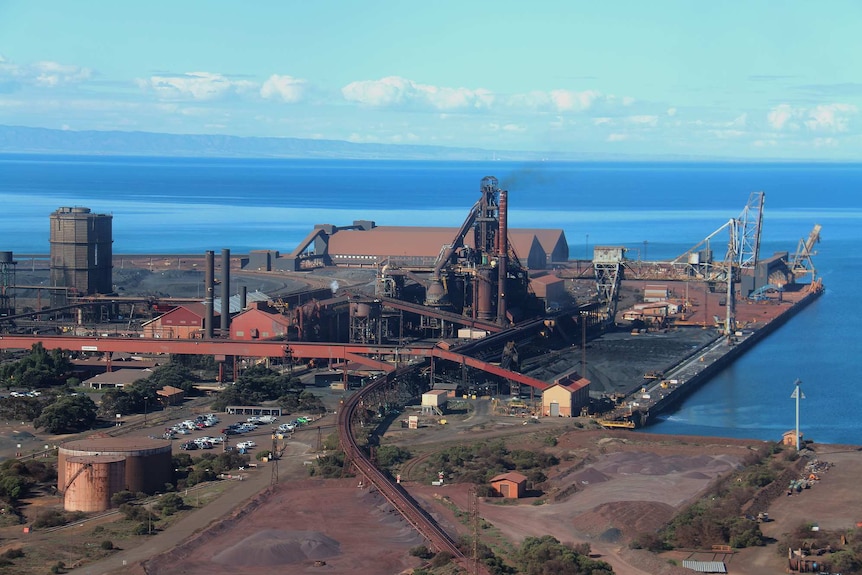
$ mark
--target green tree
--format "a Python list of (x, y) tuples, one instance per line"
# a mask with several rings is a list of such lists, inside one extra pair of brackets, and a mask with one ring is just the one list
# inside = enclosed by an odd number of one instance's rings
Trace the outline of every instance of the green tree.
[(91, 428), (96, 419), (97, 409), (91, 398), (85, 395), (63, 397), (45, 408), (40, 415), (33, 422), (35, 428), (43, 428), (47, 433), (69, 433), (82, 431)]
[(514, 558), (521, 573), (525, 575), (609, 575), (613, 573), (612, 567), (605, 562), (593, 560), (569, 546), (564, 545), (552, 536), (547, 535), (540, 537), (526, 537), (519, 550), (514, 554)]
[(17, 361), (0, 366), (0, 379), (6, 387), (42, 388), (63, 384), (71, 372), (72, 366), (68, 351), (57, 349), (47, 351), (41, 343), (37, 343), (32, 346), (28, 355)]

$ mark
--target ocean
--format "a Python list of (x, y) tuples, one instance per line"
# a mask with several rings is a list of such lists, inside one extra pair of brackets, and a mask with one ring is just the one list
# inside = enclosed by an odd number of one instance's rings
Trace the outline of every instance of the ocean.
[(814, 263), (826, 287), (826, 294), (688, 398), (680, 408), (646, 429), (645, 433), (688, 434), (774, 440), (795, 426), (794, 380), (800, 379), (805, 397), (800, 406), (801, 432), (817, 442), (862, 445), (862, 390), (854, 385), (862, 364), (859, 332), (862, 256), (862, 164), (796, 163), (579, 163), (449, 162), (0, 155), (0, 250), (23, 254), (47, 254), (50, 213), (62, 206), (82, 206), (113, 215), (114, 254), (195, 254), (228, 248), (235, 254), (255, 249), (292, 250), (316, 223), (347, 224), (355, 220), (373, 220), (379, 225), (413, 225), (460, 226), (478, 197), (481, 178), (492, 174), (509, 193), (509, 226), (564, 229), (572, 258), (583, 258), (596, 245), (624, 245), (632, 259), (667, 260), (682, 254), (742, 212), (752, 191), (764, 191), (765, 201), (761, 255), (794, 250), (817, 222), (823, 227)]

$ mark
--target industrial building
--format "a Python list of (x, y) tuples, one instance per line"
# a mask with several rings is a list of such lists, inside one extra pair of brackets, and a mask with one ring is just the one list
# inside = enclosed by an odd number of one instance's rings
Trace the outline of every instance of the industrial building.
[(112, 215), (92, 213), (90, 209), (85, 207), (61, 207), (50, 215), (50, 286), (66, 289), (52, 292), (53, 305), (63, 305), (71, 294), (77, 296), (83, 295), (106, 294), (113, 292), (112, 275)]
[[(441, 254), (441, 248), (452, 242), (459, 232), (459, 228), (437, 227), (377, 226), (374, 221), (359, 220), (348, 226), (337, 226), (329, 224), (317, 224), (313, 230), (290, 254), (283, 256), (276, 251), (264, 250), (252, 251), (245, 268), (264, 271), (279, 270), (297, 271), (320, 265), (347, 267), (375, 267), (386, 263), (400, 267), (424, 269), (433, 268)], [(509, 229), (508, 234), (509, 242), (522, 267), (533, 270), (542, 270), (551, 265), (568, 262), (569, 250), (564, 231), (556, 229)], [(476, 249), (474, 238), (468, 236), (463, 239), (466, 247)]]
[(579, 415), (582, 407), (586, 407), (589, 403), (589, 382), (574, 371), (554, 380), (553, 384), (542, 392), (542, 412), (544, 416), (553, 417), (571, 417)]
[(142, 324), (143, 333), (145, 337), (170, 339), (174, 338), (187, 339), (201, 338), (206, 328), (207, 311), (204, 304), (198, 303), (187, 303), (176, 307), (157, 317)]
[(66, 510), (94, 511), (108, 509), (111, 497), (116, 492), (126, 490), (134, 492), (153, 493), (164, 489), (165, 484), (173, 482), (173, 470), (171, 456), (171, 442), (164, 440), (131, 437), (125, 438), (108, 437), (69, 441), (58, 448), (58, 491), (64, 494), (64, 505)]

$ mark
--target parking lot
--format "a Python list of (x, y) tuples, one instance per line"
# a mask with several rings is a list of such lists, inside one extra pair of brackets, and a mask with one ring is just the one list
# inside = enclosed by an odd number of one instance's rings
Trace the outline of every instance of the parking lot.
[(248, 416), (219, 413), (209, 413), (192, 416), (169, 419), (130, 433), (130, 436), (147, 436), (153, 438), (171, 440), (174, 453), (184, 452), (227, 451), (234, 449), (244, 453), (253, 454), (260, 450), (271, 450), (273, 434), (279, 439), (289, 439), (293, 433), (300, 431), (314, 421), (311, 416), (286, 415), (273, 421), (266, 420), (255, 423), (250, 422)]

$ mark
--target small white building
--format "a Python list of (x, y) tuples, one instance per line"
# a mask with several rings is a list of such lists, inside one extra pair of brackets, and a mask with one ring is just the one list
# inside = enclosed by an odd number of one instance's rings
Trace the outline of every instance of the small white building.
[(446, 390), (432, 390), (422, 394), (421, 403), (423, 414), (432, 414), (434, 413), (442, 415), (448, 400), (448, 395)]

